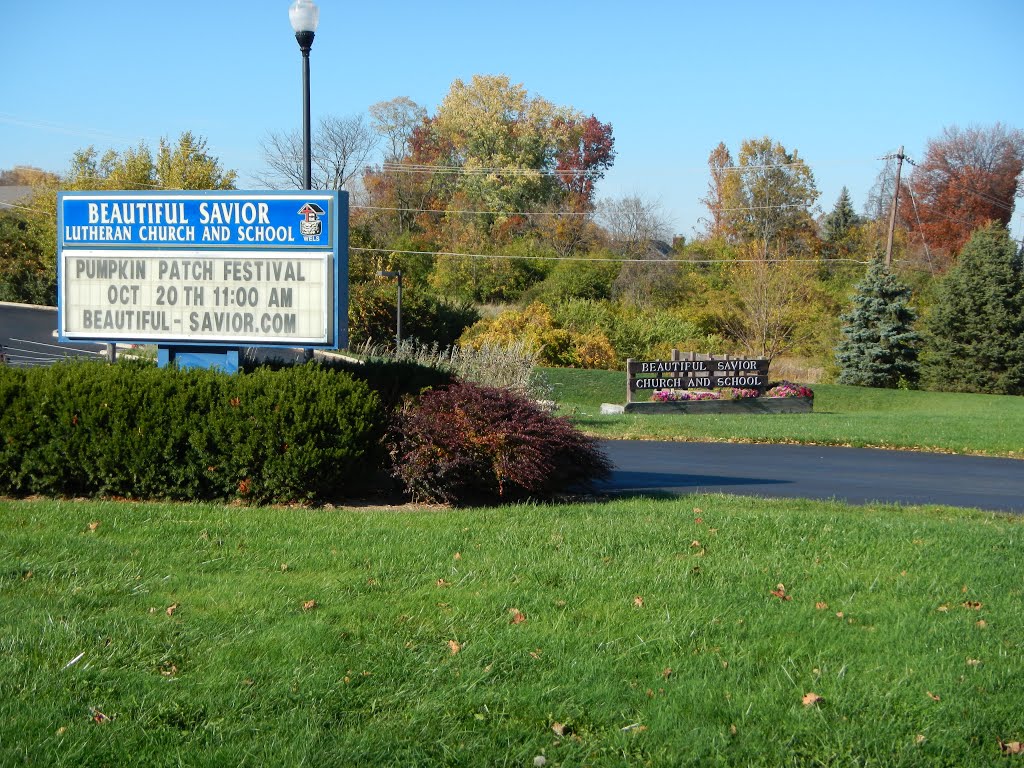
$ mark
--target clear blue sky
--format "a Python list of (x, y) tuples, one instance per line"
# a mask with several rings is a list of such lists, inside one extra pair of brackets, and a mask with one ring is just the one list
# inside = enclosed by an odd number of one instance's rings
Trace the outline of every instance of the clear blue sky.
[[(743, 139), (768, 135), (802, 156), (816, 173), (822, 209), (830, 210), (845, 184), (859, 209), (883, 164), (878, 158), (904, 144), (910, 157), (922, 157), (927, 141), (949, 126), (1002, 124), (1024, 130), (1024, 61), (1020, 54), (1024, 22), (1024, 0), (899, 0), (840, 3), (737, 0), (730, 2), (558, 2), (363, 2), (320, 0), (321, 18), (311, 57), (313, 115), (352, 116), (376, 102), (406, 95), (433, 112), (455, 78), (504, 73), (537, 96), (593, 114), (614, 127), (618, 159), (597, 192), (601, 197), (635, 195), (660, 202), (674, 232), (690, 236), (704, 212), (708, 153), (722, 140), (736, 154)], [(77, 148), (120, 149), (190, 130), (206, 138), (224, 166), (238, 171), (244, 189), (263, 164), (258, 143), (267, 132), (298, 128), (301, 118), (301, 57), (286, 16), (289, 0), (143, 1), (61, 0), (46, 3), (0, 0), (0, 169), (28, 164), (63, 173)], [(1017, 210), (1014, 229), (1024, 229), (1024, 212)]]

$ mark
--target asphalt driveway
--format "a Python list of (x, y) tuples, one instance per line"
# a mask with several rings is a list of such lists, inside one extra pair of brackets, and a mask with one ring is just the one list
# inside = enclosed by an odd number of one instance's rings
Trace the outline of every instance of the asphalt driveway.
[(714, 492), (771, 497), (833, 498), (851, 503), (890, 502), (905, 504), (935, 504), (1024, 513), (1024, 460), (838, 447), (639, 441), (603, 441), (599, 444), (616, 466), (613, 476), (601, 489), (617, 493), (667, 493), (674, 494)]

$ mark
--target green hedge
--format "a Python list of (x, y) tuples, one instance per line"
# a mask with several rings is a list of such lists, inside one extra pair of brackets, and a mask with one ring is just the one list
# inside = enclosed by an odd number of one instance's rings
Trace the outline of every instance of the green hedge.
[(389, 413), (370, 386), (345, 373), (314, 365), (229, 375), (215, 371), (164, 369), (127, 362), (109, 366), (94, 362), (77, 362), (32, 369), (0, 368), (0, 492), (12, 495), (103, 495), (136, 498), (191, 499), (239, 499), (255, 503), (302, 501), (350, 494), (365, 489), (384, 461), (381, 442)]

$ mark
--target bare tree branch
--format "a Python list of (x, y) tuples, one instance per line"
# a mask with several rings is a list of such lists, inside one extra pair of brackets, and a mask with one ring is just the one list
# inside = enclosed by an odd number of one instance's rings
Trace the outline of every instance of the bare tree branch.
[[(379, 143), (379, 137), (364, 121), (361, 114), (346, 118), (326, 116), (319, 121), (318, 128), (313, 132), (311, 152), (312, 170), (312, 185), (314, 189), (345, 189), (355, 176), (361, 173)], [(255, 179), (272, 189), (303, 188), (303, 153), (302, 140), (298, 131), (285, 132), (270, 132), (260, 145), (268, 170), (255, 174)]]

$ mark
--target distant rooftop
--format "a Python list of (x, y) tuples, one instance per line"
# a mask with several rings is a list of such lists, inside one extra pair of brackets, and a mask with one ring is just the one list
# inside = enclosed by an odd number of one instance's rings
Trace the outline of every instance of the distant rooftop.
[(16, 203), (27, 198), (32, 191), (32, 187), (28, 186), (0, 186), (0, 210), (9, 209), (2, 203)]

